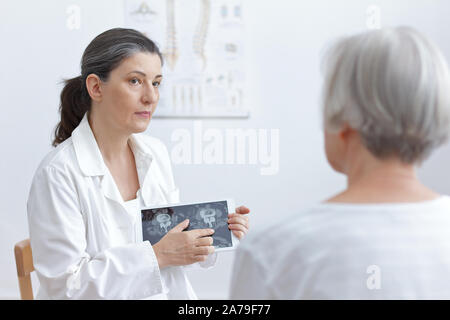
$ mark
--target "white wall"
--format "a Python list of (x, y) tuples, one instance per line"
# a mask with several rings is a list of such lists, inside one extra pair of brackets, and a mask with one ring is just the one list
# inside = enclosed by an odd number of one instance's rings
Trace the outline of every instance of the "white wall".
[[(244, 12), (247, 23), (246, 47), (248, 62), (246, 66), (248, 89), (246, 95), (252, 116), (245, 120), (206, 120), (202, 122), (204, 129), (211, 128), (280, 129), (279, 159), (279, 173), (271, 176), (260, 175), (259, 165), (174, 165), (174, 174), (181, 191), (182, 201), (192, 201), (230, 196), (235, 198), (237, 204), (244, 204), (251, 208), (251, 223), (254, 230), (331, 195), (344, 187), (345, 179), (328, 168), (323, 151), (319, 112), (319, 96), (321, 81), (319, 69), (320, 55), (325, 45), (334, 37), (364, 30), (366, 26), (366, 8), (373, 3), (381, 8), (381, 25), (409, 25), (417, 28), (436, 41), (450, 61), (450, 2), (443, 0), (418, 0), (376, 1), (352, 0), (341, 1), (245, 0)], [(2, 115), (0, 119), (1, 181), (0, 222), (0, 298), (15, 298), (19, 296), (13, 253), (13, 244), (27, 237), (26, 202), (33, 174), (44, 155), (51, 150), (50, 144), (53, 130), (58, 120), (57, 111), (61, 79), (78, 75), (81, 56), (84, 49), (94, 36), (112, 27), (123, 26), (122, 0), (70, 0), (0, 1), (0, 99)], [(190, 271), (191, 280), (200, 298), (227, 298), (233, 253), (221, 253), (217, 267), (210, 270)], [(450, 175), (447, 165), (450, 154), (450, 146), (438, 150), (419, 172), (424, 182), (442, 193), (450, 193)], [(153, 119), (147, 132), (165, 141), (170, 151), (174, 144), (171, 140), (171, 133), (182, 127), (193, 132), (193, 120)], [(81, 29), (70, 31), (66, 26), (66, 8), (73, 3), (81, 7)]]

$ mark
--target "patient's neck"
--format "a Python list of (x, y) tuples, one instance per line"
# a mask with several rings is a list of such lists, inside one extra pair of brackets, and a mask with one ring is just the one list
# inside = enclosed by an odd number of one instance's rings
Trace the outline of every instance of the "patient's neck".
[(403, 162), (397, 157), (392, 157), (385, 159), (380, 159), (374, 156), (366, 149), (355, 152), (348, 157), (344, 172), (347, 177), (347, 190), (328, 200), (332, 202), (374, 203), (395, 202), (416, 202), (432, 200), (440, 196), (422, 184), (417, 177), (415, 165)]
[(416, 174), (416, 169), (414, 165), (405, 163), (398, 158), (378, 159), (372, 156), (367, 157), (363, 156), (356, 156), (347, 167), (346, 173), (347, 177), (347, 189), (369, 185), (383, 187), (392, 183), (399, 184), (403, 184), (420, 183)]

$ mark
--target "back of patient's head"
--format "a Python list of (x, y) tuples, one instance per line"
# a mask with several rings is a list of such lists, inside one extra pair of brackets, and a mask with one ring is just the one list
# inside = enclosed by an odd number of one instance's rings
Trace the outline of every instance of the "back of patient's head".
[(432, 150), (445, 142), (450, 134), (450, 76), (448, 66), (441, 52), (431, 41), (413, 29), (405, 27), (398, 27), (371, 31), (338, 40), (328, 51), (324, 61), (325, 81), (323, 92), (323, 110), (325, 131), (337, 132), (346, 125), (358, 132), (365, 147), (377, 158), (396, 156), (406, 163), (419, 163), (426, 159)]

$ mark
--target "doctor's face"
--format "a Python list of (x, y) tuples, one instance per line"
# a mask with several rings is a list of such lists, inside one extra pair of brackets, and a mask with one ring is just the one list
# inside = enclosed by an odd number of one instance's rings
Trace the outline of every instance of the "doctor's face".
[(161, 60), (157, 54), (145, 52), (139, 52), (123, 60), (118, 67), (111, 71), (108, 80), (102, 83), (102, 100), (98, 107), (101, 115), (108, 124), (115, 129), (124, 132), (128, 134), (141, 132), (145, 131), (156, 108), (159, 98), (159, 86), (162, 80), (161, 69)]

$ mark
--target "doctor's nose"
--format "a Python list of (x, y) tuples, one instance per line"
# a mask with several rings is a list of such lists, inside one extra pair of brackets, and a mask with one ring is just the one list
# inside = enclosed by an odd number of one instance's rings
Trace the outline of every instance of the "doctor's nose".
[(143, 102), (146, 104), (152, 104), (157, 102), (159, 98), (159, 93), (157, 88), (152, 85), (150, 85), (145, 91), (142, 97)]

